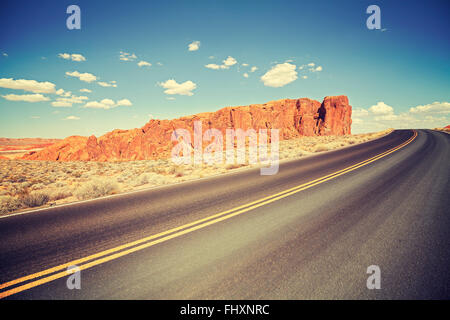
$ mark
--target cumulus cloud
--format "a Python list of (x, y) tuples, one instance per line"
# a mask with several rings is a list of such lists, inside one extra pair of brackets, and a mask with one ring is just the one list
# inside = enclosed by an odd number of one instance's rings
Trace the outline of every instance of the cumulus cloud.
[(54, 107), (72, 107), (72, 104), (80, 104), (84, 103), (85, 100), (88, 100), (88, 97), (84, 96), (78, 96), (72, 95), (69, 97), (62, 97), (58, 98), (50, 104)]
[(129, 107), (133, 105), (132, 104), (131, 101), (127, 99), (123, 99), (116, 102), (114, 100), (106, 98), (106, 99), (101, 100), (100, 102), (94, 101), (90, 101), (85, 104), (84, 107), (87, 108), (105, 109), (106, 110), (121, 106), (125, 106)]
[(171, 95), (176, 95), (174, 94), (191, 96), (193, 95), (192, 90), (196, 89), (196, 87), (197, 87), (195, 83), (191, 81), (186, 81), (182, 83), (177, 83), (174, 79), (170, 79), (165, 82), (159, 83), (161, 87), (165, 88), (164, 93)]
[(394, 108), (382, 102), (379, 102), (367, 109), (359, 108), (354, 109), (352, 113), (352, 132), (357, 133), (378, 131), (390, 128), (402, 129), (419, 128), (431, 128), (442, 127), (450, 123), (449, 110), (450, 103), (446, 102), (436, 102), (424, 105), (420, 105), (409, 109), (409, 111), (400, 113), (396, 113)]
[(252, 73), (256, 71), (257, 70), (259, 69), (255, 66), (253, 66), (252, 68), (251, 66), (250, 72), (252, 72)]
[(122, 100), (117, 101), (116, 106), (132, 106), (132, 104), (130, 100), (126, 99), (122, 99)]
[(34, 103), (35, 102), (49, 101), (50, 100), (49, 98), (44, 96), (41, 94), (26, 94), (22, 95), (10, 94), (9, 94), (1, 96), (5, 99), (9, 101), (21, 101)]
[(365, 117), (369, 115), (369, 114), (368, 110), (362, 108), (358, 108), (353, 110), (352, 111), (352, 116), (359, 117)]
[(229, 69), (229, 68), (237, 63), (236, 59), (230, 56), (229, 56), (224, 60), (223, 60), (221, 65), (215, 64), (208, 64), (204, 67), (215, 70), (224, 69)]
[(86, 59), (83, 55), (79, 54), (71, 54), (65, 53), (61, 53), (57, 55), (63, 59), (67, 60), (78, 61), (76, 62), (86, 61)]
[(146, 61), (140, 61), (138, 64), (139, 67), (150, 67), (152, 64)]
[(72, 116), (74, 115), (70, 116), (69, 116), (63, 119), (64, 120), (80, 120), (80, 118), (76, 116)]
[(297, 68), (300, 70), (305, 70), (306, 72), (306, 69), (310, 71), (308, 72), (318, 72), (323, 71), (323, 67), (321, 66), (315, 66), (317, 65), (313, 62), (310, 62), (310, 63), (302, 65)]
[(9, 89), (22, 90), (31, 92), (36, 93), (55, 93), (55, 84), (48, 82), (39, 82), (35, 80), (29, 80), (21, 79), (15, 80), (11, 78), (2, 78), (0, 81), (0, 87)]
[(283, 64), (278, 64), (273, 67), (261, 77), (261, 81), (263, 82), (265, 86), (274, 87), (281, 87), (290, 83), (296, 80), (297, 76), (296, 65), (288, 63), (281, 63)]
[(91, 93), (92, 91), (88, 89), (84, 88), (79, 90), (81, 91), (79, 92)]
[(103, 87), (117, 87), (116, 81), (105, 82), (100, 81), (96, 83), (99, 83), (97, 84)]
[[(221, 69), (221, 68), (221, 66), (216, 64), (208, 64), (206, 65), (205, 66), (205, 67), (211, 69), (216, 70)], [(222, 68), (223, 70), (224, 69), (226, 68)]]
[(55, 101), (54, 101), (50, 104), (54, 107), (72, 107), (72, 103), (66, 101), (62, 101), (59, 100)]
[(132, 54), (126, 52), (120, 51), (119, 59), (123, 61), (133, 61), (137, 59), (137, 57), (134, 53)]
[(66, 75), (79, 78), (79, 80), (90, 83), (97, 80), (97, 77), (94, 75), (90, 73), (80, 73), (77, 71), (73, 71), (75, 72), (66, 72)]
[(188, 50), (191, 51), (195, 51), (199, 50), (200, 45), (200, 41), (194, 41), (188, 45)]
[(383, 115), (392, 114), (394, 113), (394, 109), (390, 106), (386, 104), (383, 102), (378, 102), (377, 104), (370, 107), (369, 110), (371, 112), (376, 115)]
[(247, 78), (249, 77), (248, 73), (244, 73), (243, 75), (246, 79)]
[(450, 102), (432, 102), (434, 103), (423, 105), (419, 105), (415, 107), (410, 108), (409, 112), (416, 114), (432, 113), (441, 114), (450, 114)]
[(232, 58), (234, 57), (228, 56), (227, 59), (223, 60), (223, 65), (227, 66), (228, 67), (229, 67), (236, 64), (237, 63), (236, 59)]

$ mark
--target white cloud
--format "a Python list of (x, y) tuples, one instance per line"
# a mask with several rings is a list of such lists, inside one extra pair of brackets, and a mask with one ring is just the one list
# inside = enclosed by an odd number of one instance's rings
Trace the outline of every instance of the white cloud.
[(138, 64), (139, 67), (146, 67), (144, 66), (150, 67), (152, 64), (146, 61), (140, 61)]
[(188, 45), (188, 50), (191, 51), (197, 51), (199, 49), (200, 45), (200, 41), (194, 41)]
[(171, 100), (172, 101), (177, 99), (174, 97), (166, 97), (167, 100)]
[(205, 67), (210, 69), (217, 70), (221, 68), (221, 66), (216, 64), (209, 64), (205, 65)]
[(323, 67), (321, 66), (316, 66), (316, 64), (312, 62), (310, 62), (310, 63), (302, 65), (297, 68), (300, 70), (305, 70), (305, 72), (307, 67), (308, 67), (308, 71), (311, 72), (318, 72), (323, 71)]
[(415, 114), (428, 113), (445, 114), (449, 114), (450, 112), (450, 102), (433, 102), (433, 103), (425, 105), (419, 105), (415, 107), (410, 108), (410, 112)]
[(133, 61), (137, 59), (137, 57), (134, 53), (132, 54), (126, 52), (120, 51), (120, 54), (119, 59), (123, 61)]
[(122, 100), (117, 101), (116, 106), (132, 106), (132, 104), (130, 100), (126, 99), (122, 99)]
[(56, 101), (54, 101), (50, 104), (54, 107), (72, 107), (72, 104), (80, 104), (84, 103), (85, 100), (88, 100), (88, 97), (84, 96), (78, 96), (72, 95), (69, 97), (65, 97), (57, 98)]
[(5, 99), (9, 101), (21, 101), (34, 103), (35, 102), (49, 101), (50, 100), (49, 98), (44, 96), (41, 94), (28, 94), (22, 95), (10, 94), (9, 94), (1, 96)]
[(242, 63), (242, 66), (247, 67), (250, 65), (246, 63)]
[(227, 59), (223, 60), (223, 65), (227, 66), (228, 67), (235, 65), (237, 63), (236, 59), (232, 58), (234, 57), (228, 56)]
[(296, 65), (288, 63), (284, 63), (282, 64), (278, 64), (273, 67), (261, 77), (261, 81), (263, 82), (265, 86), (274, 87), (281, 87), (290, 83), (296, 80), (297, 78)]
[(57, 55), (60, 57), (66, 60), (78, 61), (76, 62), (86, 61), (86, 59), (83, 55), (79, 54), (71, 54), (65, 53), (61, 53)]
[(104, 109), (106, 110), (121, 106), (132, 106), (132, 103), (127, 99), (123, 99), (116, 102), (114, 102), (114, 100), (106, 98), (107, 99), (104, 99), (99, 102), (95, 101), (91, 101), (87, 102), (84, 106), (86, 108), (91, 108)]
[(369, 110), (372, 113), (376, 115), (382, 115), (393, 114), (394, 112), (393, 108), (383, 102), (378, 102), (377, 104), (370, 107)]
[(254, 72), (259, 69), (255, 66), (254, 66), (252, 67), (251, 68), (250, 72)]
[(73, 71), (75, 72), (66, 72), (66, 75), (79, 78), (79, 80), (90, 83), (97, 80), (97, 77), (94, 75), (90, 73), (80, 73), (77, 71)]
[(116, 81), (110, 81), (109, 83), (107, 82), (100, 82), (102, 81), (96, 83), (99, 83), (97, 84), (103, 87), (117, 87)]
[(378, 102), (376, 105), (372, 106), (367, 110), (362, 108), (354, 109), (352, 113), (352, 132), (354, 133), (371, 132), (383, 130), (389, 128), (403, 129), (420, 128), (431, 128), (442, 127), (449, 124), (450, 122), (448, 107), (448, 102), (436, 102), (422, 106), (410, 108), (408, 112), (396, 113), (394, 108), (385, 104), (384, 102)]
[(208, 64), (204, 67), (215, 70), (222, 69), (229, 69), (229, 68), (237, 63), (236, 59), (230, 56), (228, 56), (227, 59), (223, 60), (221, 65), (215, 64)]
[(243, 75), (246, 79), (247, 78), (249, 77), (248, 73), (244, 73)]
[(361, 108), (357, 108), (357, 109), (352, 110), (352, 116), (359, 117), (365, 117), (369, 115), (369, 112), (365, 109)]
[(92, 91), (88, 89), (84, 88), (79, 90), (81, 91), (79, 92), (91, 93)]
[(174, 79), (170, 79), (165, 82), (161, 83), (159, 83), (160, 86), (166, 89), (164, 93), (171, 95), (177, 94), (182, 95), (192, 96), (193, 95), (192, 90), (196, 89), (196, 87), (197, 87), (195, 83), (191, 81), (186, 81), (182, 83), (177, 83)]
[(15, 80), (11, 78), (2, 78), (0, 81), (0, 87), (9, 89), (22, 90), (31, 92), (36, 93), (55, 93), (55, 84), (48, 82), (40, 82), (33, 80), (29, 80), (21, 79)]
[(69, 116), (63, 119), (64, 120), (80, 120), (80, 118), (76, 116), (72, 116), (74, 115), (70, 116)]
[(72, 107), (72, 103), (66, 101), (62, 101), (59, 100), (55, 101), (54, 101), (50, 104), (54, 107)]
[(54, 93), (62, 97), (70, 97), (72, 95), (71, 91), (66, 91), (62, 89), (59, 89)]
[(303, 79), (307, 79), (309, 77), (305, 75), (304, 75), (300, 77)]

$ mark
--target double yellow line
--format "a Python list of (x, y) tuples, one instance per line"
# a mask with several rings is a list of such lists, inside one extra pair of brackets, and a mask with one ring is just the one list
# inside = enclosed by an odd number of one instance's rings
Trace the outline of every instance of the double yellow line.
[[(11, 288), (0, 293), (0, 298), (4, 298), (29, 289), (69, 275), (67, 268), (76, 265), (81, 270), (87, 269), (132, 253), (155, 245), (225, 220), (284, 198), (332, 179), (371, 163), (384, 157), (404, 147), (413, 141), (418, 136), (415, 130), (413, 136), (405, 142), (400, 145), (378, 155), (356, 164), (314, 180), (261, 199), (236, 207), (184, 225), (116, 247), (103, 251), (32, 274), (1, 284), (0, 285), (0, 290)], [(23, 284), (18, 286), (12, 287), (19, 284)]]

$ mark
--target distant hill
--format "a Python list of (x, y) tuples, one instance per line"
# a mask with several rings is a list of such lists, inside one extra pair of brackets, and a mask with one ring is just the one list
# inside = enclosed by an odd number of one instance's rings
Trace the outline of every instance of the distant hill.
[(62, 140), (60, 139), (53, 139), (31, 138), (14, 139), (12, 138), (0, 138), (0, 159), (12, 159), (23, 156), (25, 154), (31, 151), (37, 151), (41, 150), (46, 147), (50, 146)]
[(278, 100), (262, 104), (223, 108), (215, 112), (202, 113), (171, 120), (151, 120), (141, 128), (128, 130), (115, 130), (98, 138), (93, 135), (89, 137), (75, 136), (69, 137), (50, 146), (40, 151), (33, 151), (25, 155), (22, 159), (35, 160), (66, 161), (122, 161), (166, 158), (170, 156), (172, 148), (178, 143), (171, 141), (172, 132), (176, 129), (187, 129), (192, 135), (195, 121), (202, 121), (202, 132), (210, 128), (218, 129), (224, 134), (227, 128), (241, 129), (245, 130), (252, 128), (256, 130), (263, 129), (280, 129), (280, 140), (284, 140), (302, 136), (345, 135), (351, 133), (351, 117), (352, 109), (346, 96), (336, 96), (334, 97), (325, 97), (322, 103), (307, 98)]

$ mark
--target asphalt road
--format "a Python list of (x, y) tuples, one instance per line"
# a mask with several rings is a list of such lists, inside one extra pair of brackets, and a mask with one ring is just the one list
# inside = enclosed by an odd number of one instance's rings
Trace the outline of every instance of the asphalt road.
[[(426, 130), (400, 130), (378, 140), (281, 164), (278, 175), (261, 176), (256, 168), (190, 182), (12, 216), (0, 219), (0, 296), (7, 291), (8, 299), (353, 299), (419, 299), (450, 298), (450, 184), (450, 136), (444, 133)], [(66, 266), (82, 257), (90, 257), (75, 263), (81, 270), (81, 290), (68, 290)], [(381, 290), (369, 290), (366, 285), (367, 267), (375, 264), (381, 269)], [(399, 149), (352, 168), (345, 169), (406, 143)], [(308, 183), (336, 172), (341, 172), (334, 176)]]

